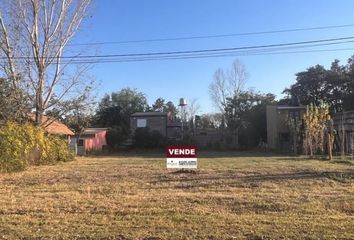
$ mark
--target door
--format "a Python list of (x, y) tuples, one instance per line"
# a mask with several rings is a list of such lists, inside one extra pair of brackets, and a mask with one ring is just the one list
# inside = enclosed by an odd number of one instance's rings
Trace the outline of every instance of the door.
[(85, 139), (78, 139), (77, 144), (77, 154), (83, 156), (81, 155), (85, 155)]

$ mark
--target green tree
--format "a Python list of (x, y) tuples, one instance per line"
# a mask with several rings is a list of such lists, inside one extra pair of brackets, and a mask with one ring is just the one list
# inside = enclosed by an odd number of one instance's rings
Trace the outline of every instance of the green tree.
[[(99, 104), (98, 108), (94, 117), (94, 124), (99, 127), (106, 127), (112, 129), (112, 134), (110, 134), (111, 144), (116, 145), (120, 143), (114, 142), (114, 139), (119, 139), (119, 141), (123, 141), (129, 137), (130, 133), (130, 116), (134, 113), (139, 112), (143, 112), (149, 110), (146, 97), (144, 93), (140, 92), (137, 89), (125, 88), (117, 92), (114, 92), (109, 95), (108, 94), (104, 96)], [(112, 136), (113, 133), (119, 134), (119, 137)]]
[(236, 146), (242, 145), (245, 147), (253, 147), (257, 145), (260, 139), (266, 139), (266, 105), (274, 104), (275, 100), (275, 96), (269, 93), (265, 94), (258, 93), (250, 90), (248, 91), (243, 91), (236, 95), (232, 98), (227, 98), (227, 104), (225, 110), (225, 116), (227, 128), (234, 134), (236, 140), (235, 142)]
[(165, 101), (164, 99), (160, 97), (161, 98), (156, 99), (155, 103), (152, 105), (152, 109), (153, 111), (164, 112), (165, 108)]
[(71, 113), (65, 116), (65, 117), (62, 121), (70, 128), (76, 133), (81, 133), (83, 129), (91, 126), (92, 124), (92, 120), (93, 116), (91, 114), (80, 111), (78, 110), (76, 110)]
[[(313, 66), (302, 72), (296, 73), (296, 82), (288, 88), (284, 90), (284, 93), (288, 95), (287, 99), (298, 99), (302, 105), (307, 105), (312, 104), (319, 105), (323, 100), (329, 104), (330, 109), (338, 111), (353, 109), (354, 105), (354, 95), (353, 91), (354, 83), (353, 79), (354, 75), (354, 68), (352, 58), (350, 58), (345, 66), (339, 64), (339, 60), (334, 60), (329, 69), (327, 69), (320, 65)], [(290, 103), (290, 101), (282, 100), (283, 103)]]
[(347, 83), (346, 93), (343, 98), (343, 106), (344, 110), (353, 110), (354, 108), (354, 54), (352, 57), (348, 59), (347, 65), (345, 67), (345, 71), (348, 78)]
[[(30, 105), (28, 102), (28, 100), (23, 93), (23, 92), (18, 89), (14, 89), (11, 83), (5, 78), (0, 78), (0, 120), (3, 121), (21, 122), (21, 121), (26, 119), (27, 115), (30, 111)], [(18, 92), (15, 95), (14, 92)]]
[(168, 112), (172, 114), (170, 115), (174, 118), (176, 118), (178, 113), (178, 109), (177, 108), (173, 103), (174, 102), (169, 101), (165, 104), (164, 108), (164, 112)]
[(155, 100), (154, 104), (152, 105), (151, 110), (154, 111), (170, 113), (173, 118), (175, 118), (176, 117), (178, 113), (178, 109), (177, 108), (173, 103), (172, 101), (168, 101), (167, 103), (164, 101), (166, 100), (161, 97), (159, 97), (159, 98)]

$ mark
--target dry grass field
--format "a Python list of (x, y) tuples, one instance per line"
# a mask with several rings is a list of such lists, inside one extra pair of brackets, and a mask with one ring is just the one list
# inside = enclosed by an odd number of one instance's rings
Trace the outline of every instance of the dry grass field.
[(147, 240), (168, 239), (354, 239), (354, 161), (350, 160), (332, 162), (277, 156), (263, 156), (251, 153), (239, 155), (231, 153), (202, 153), (198, 160), (199, 168), (197, 172), (169, 171), (165, 169), (165, 159), (163, 154), (131, 155), (79, 158), (73, 162), (50, 166), (33, 167), (24, 172), (0, 175), (0, 238), (7, 239), (143, 239)]

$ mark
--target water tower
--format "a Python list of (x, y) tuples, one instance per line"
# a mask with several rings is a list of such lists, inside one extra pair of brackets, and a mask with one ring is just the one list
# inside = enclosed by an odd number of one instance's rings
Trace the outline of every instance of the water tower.
[(187, 102), (185, 98), (180, 98), (179, 103), (178, 107), (179, 106), (180, 107), (181, 117), (181, 128), (183, 134), (183, 124), (186, 120), (186, 109), (185, 109), (187, 105)]

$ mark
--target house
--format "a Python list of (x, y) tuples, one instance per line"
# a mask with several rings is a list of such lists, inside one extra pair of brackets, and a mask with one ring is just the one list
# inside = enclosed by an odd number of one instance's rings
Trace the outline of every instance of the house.
[(106, 138), (107, 130), (106, 128), (85, 128), (81, 133), (72, 138), (72, 140), (70, 144), (72, 148), (76, 149), (76, 151), (78, 155), (83, 155), (91, 151), (102, 151), (107, 144)]
[(344, 146), (345, 153), (349, 154), (353, 154), (354, 152), (354, 110), (350, 111), (340, 112), (333, 115), (333, 126), (336, 131), (336, 136), (338, 140), (336, 143), (338, 145), (337, 148), (340, 149), (341, 142), (343, 141), (345, 148)]
[[(71, 137), (75, 135), (73, 131), (67, 126), (63, 123), (56, 119), (52, 117), (43, 115), (45, 116), (42, 116), (42, 124), (41, 124), (44, 129), (48, 134), (60, 136), (61, 137), (67, 139), (68, 143), (70, 143), (71, 139)], [(34, 114), (30, 114), (29, 116), (29, 120), (32, 122), (36, 121), (35, 120), (35, 116)]]
[(303, 116), (306, 111), (306, 107), (302, 106), (273, 105), (271, 106), (267, 106), (266, 110), (267, 130), (267, 144), (269, 149), (282, 152), (287, 152), (291, 151), (290, 141), (290, 134), (288, 126), (288, 119), (291, 118), (300, 122), (303, 118)]
[(130, 120), (130, 125), (132, 133), (134, 133), (136, 129), (141, 128), (147, 128), (151, 131), (158, 131), (162, 136), (166, 137), (167, 135), (167, 127), (169, 120), (169, 114), (164, 112), (139, 112), (132, 114)]
[(141, 128), (147, 128), (151, 131), (155, 131), (159, 132), (163, 136), (169, 138), (175, 139), (180, 137), (182, 124), (179, 122), (173, 121), (170, 113), (160, 112), (138, 112), (131, 115), (130, 120), (130, 124), (131, 132), (134, 133), (136, 129)]

